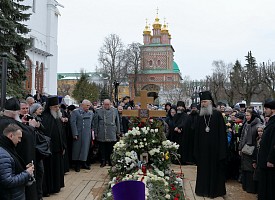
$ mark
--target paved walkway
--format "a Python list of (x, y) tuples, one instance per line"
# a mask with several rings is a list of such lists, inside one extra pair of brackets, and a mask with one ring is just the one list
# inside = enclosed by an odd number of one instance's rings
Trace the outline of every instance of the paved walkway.
[[(60, 193), (52, 195), (49, 197), (42, 198), (45, 200), (100, 200), (103, 192), (106, 186), (109, 181), (108, 174), (109, 167), (100, 168), (98, 163), (91, 166), (91, 170), (84, 170), (82, 169), (80, 173), (77, 173), (72, 170), (65, 175), (65, 186)], [(182, 170), (184, 174), (184, 190), (187, 200), (209, 200), (209, 198), (200, 197), (195, 195), (196, 166), (182, 166)], [(216, 198), (213, 200), (257, 200), (256, 195), (246, 193), (242, 189), (240, 184), (235, 181), (230, 181), (226, 183), (227, 190), (227, 194), (223, 197)], [(172, 169), (177, 173), (180, 173), (180, 166), (176, 165), (171, 165)]]

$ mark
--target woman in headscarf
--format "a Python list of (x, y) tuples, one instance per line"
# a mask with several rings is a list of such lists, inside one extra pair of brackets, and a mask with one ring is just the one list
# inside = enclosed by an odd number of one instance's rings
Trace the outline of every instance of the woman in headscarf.
[(253, 167), (253, 152), (257, 144), (257, 128), (261, 123), (255, 112), (251, 109), (247, 109), (245, 113), (246, 121), (246, 122), (243, 127), (241, 135), (241, 138), (239, 146), (239, 152), (241, 156), (242, 181), (242, 185), (243, 189), (244, 190), (249, 193), (256, 193), (257, 191), (257, 187), (256, 183), (253, 179), (254, 168)]

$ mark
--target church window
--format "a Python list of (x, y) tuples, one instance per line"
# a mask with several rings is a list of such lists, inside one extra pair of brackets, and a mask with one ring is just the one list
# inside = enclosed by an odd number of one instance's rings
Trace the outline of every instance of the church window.
[(159, 66), (161, 65), (161, 61), (159, 59), (157, 62), (158, 67)]
[(153, 63), (151, 59), (149, 62), (149, 66), (152, 66)]
[(170, 76), (167, 76), (166, 79), (166, 81), (172, 81), (174, 79)]

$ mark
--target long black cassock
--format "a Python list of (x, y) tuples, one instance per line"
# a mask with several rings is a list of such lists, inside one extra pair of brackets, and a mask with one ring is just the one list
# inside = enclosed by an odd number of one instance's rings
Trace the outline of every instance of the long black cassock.
[(44, 195), (46, 194), (55, 193), (59, 192), (62, 187), (64, 187), (64, 165), (63, 150), (64, 150), (66, 146), (63, 133), (63, 129), (61, 120), (59, 118), (55, 119), (51, 114), (49, 111), (45, 111), (42, 116), (43, 118), (42, 123), (44, 126), (46, 130), (45, 131), (45, 135), (51, 137), (51, 150), (52, 154), (50, 157), (46, 157), (44, 160), (44, 170), (43, 191)]
[(271, 116), (264, 130), (264, 135), (263, 133), (262, 139), (260, 143), (260, 147), (258, 157), (258, 166), (260, 170), (259, 181), (259, 183), (258, 200), (274, 200), (275, 198), (275, 167), (271, 168), (267, 166), (267, 162), (269, 162), (273, 164), (275, 164), (275, 115)]
[[(227, 149), (227, 140), (225, 123), (221, 113), (217, 110), (213, 110), (213, 114), (211, 115), (211, 119), (209, 120), (210, 116), (200, 116), (198, 120), (197, 129), (195, 134), (194, 153), (195, 158), (197, 166), (197, 176), (195, 193), (200, 196), (215, 198), (216, 197), (226, 195), (225, 180)], [(206, 130), (207, 125), (209, 125), (210, 130), (208, 133)]]

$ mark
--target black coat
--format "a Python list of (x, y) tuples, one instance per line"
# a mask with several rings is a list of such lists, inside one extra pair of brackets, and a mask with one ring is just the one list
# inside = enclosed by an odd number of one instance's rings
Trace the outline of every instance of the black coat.
[(275, 184), (275, 167), (271, 168), (267, 168), (267, 162), (273, 163), (275, 166), (275, 116), (271, 116), (264, 130), (264, 132), (260, 143), (260, 147), (258, 155), (258, 166), (260, 170), (259, 175), (259, 185), (258, 196), (258, 200), (274, 200), (275, 198), (275, 190), (274, 192)]
[(196, 187), (195, 191), (197, 195), (202, 196), (214, 198), (220, 196), (226, 195), (225, 180), (226, 163), (227, 153), (227, 140), (226, 129), (224, 119), (221, 113), (217, 110), (213, 110), (209, 124), (210, 132), (205, 132), (206, 122), (208, 125), (209, 116), (204, 117), (199, 115), (196, 132), (195, 134), (194, 151), (195, 160), (197, 165), (197, 176)]
[(25, 199), (25, 187), (30, 177), (30, 175), (25, 169), (25, 164), (24, 162), (16, 152), (15, 147), (11, 140), (6, 137), (2, 135), (0, 137), (0, 199), (3, 200), (21, 200)]
[[(36, 163), (35, 136), (34, 132), (35, 130), (33, 127), (29, 126), (17, 121), (12, 118), (5, 116), (1, 116), (0, 119), (0, 134), (2, 134), (4, 129), (8, 124), (12, 123), (16, 124), (21, 127), (23, 131), (22, 134), (22, 138), (20, 143), (16, 146), (16, 150), (25, 163), (30, 163), (33, 161), (35, 167)], [(36, 183), (33, 183), (32, 185), (26, 188), (26, 199), (32, 200), (36, 200), (37, 198)]]
[(271, 116), (264, 130), (264, 135), (263, 133), (262, 139), (260, 144), (259, 157), (258, 164), (260, 168), (266, 169), (267, 167), (267, 162), (271, 162), (271, 163), (275, 164), (275, 116)]
[(181, 130), (181, 132), (173, 131), (171, 134), (171, 141), (175, 142), (180, 145), (178, 150), (178, 154), (180, 154), (180, 162), (183, 164), (187, 161), (186, 158), (185, 140), (185, 135), (188, 133), (190, 124), (188, 124), (189, 120), (189, 116), (184, 112), (182, 113), (177, 113), (174, 117), (174, 128), (177, 127)]

